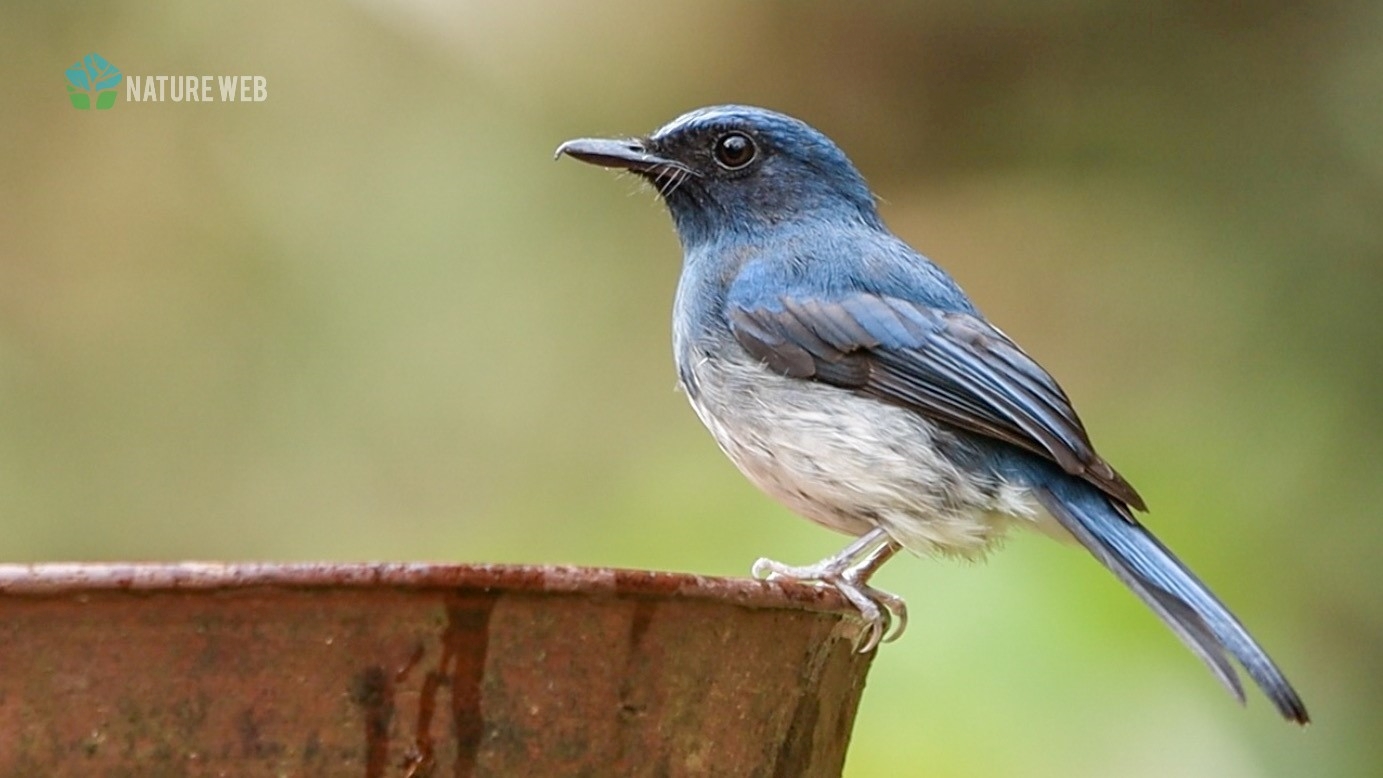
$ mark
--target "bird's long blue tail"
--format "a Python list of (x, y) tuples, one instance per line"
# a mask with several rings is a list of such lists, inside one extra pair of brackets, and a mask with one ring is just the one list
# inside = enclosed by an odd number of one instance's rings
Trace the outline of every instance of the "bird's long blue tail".
[(1241, 703), (1245, 700), (1242, 685), (1225, 652), (1234, 657), (1274, 704), (1284, 718), (1304, 725), (1310, 721), (1303, 702), (1280, 670), (1237, 619), (1185, 565), (1126, 511), (1120, 512), (1106, 496), (1084, 483), (1039, 490), (1039, 499), (1056, 520), (1136, 594), (1177, 634)]

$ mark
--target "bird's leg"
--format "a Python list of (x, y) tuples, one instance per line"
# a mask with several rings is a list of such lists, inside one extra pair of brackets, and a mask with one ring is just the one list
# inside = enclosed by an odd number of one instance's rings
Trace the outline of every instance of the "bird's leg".
[(868, 585), (869, 578), (902, 547), (881, 528), (875, 528), (854, 541), (839, 553), (810, 566), (792, 566), (764, 558), (756, 560), (751, 573), (757, 578), (768, 580), (788, 580), (825, 585), (833, 588), (858, 609), (866, 624), (858, 650), (863, 653), (873, 650), (881, 641), (898, 639), (907, 625), (907, 611), (905, 601), (896, 595), (876, 589)]
[(852, 541), (848, 546), (836, 554), (812, 565), (804, 566), (793, 566), (764, 558), (757, 560), (753, 566), (752, 573), (756, 578), (765, 579), (779, 578), (803, 581), (817, 581), (841, 575), (844, 571), (852, 566), (862, 557), (875, 551), (877, 547), (888, 545), (891, 541), (882, 528), (876, 528)]
[(903, 598), (888, 592), (867, 586), (867, 581), (888, 561), (902, 549), (901, 545), (891, 539), (876, 547), (847, 572), (857, 584), (866, 590), (877, 602), (881, 603), (895, 622), (873, 643), (896, 641), (907, 627), (908, 615), (906, 603)]

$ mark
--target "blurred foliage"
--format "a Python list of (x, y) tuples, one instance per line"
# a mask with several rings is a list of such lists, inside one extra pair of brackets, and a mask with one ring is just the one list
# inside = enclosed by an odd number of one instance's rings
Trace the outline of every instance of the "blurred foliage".
[[(743, 575), (756, 555), (806, 562), (834, 551), (843, 540), (793, 517), (752, 490), (723, 459), (674, 389), (667, 322), (679, 251), (661, 206), (631, 179), (549, 159), (557, 142), (576, 135), (642, 133), (702, 103), (746, 101), (796, 113), (835, 137), (873, 182), (893, 229), (951, 269), (991, 317), (1061, 378), (1105, 452), (1149, 497), (1152, 526), (1235, 607), (1298, 684), (1318, 722), (1305, 733), (1287, 729), (1256, 694), (1241, 712), (1161, 626), (1082, 553), (1024, 536), (983, 567), (910, 560), (888, 566), (880, 583), (910, 598), (914, 623), (906, 639), (881, 651), (858, 723), (847, 775), (1276, 776), (1377, 774), (1383, 717), (1382, 434), (1383, 365), (1383, 7), (1376, 2), (1250, 3), (1109, 0), (847, 3), (390, 3), (9, 4), (0, 36), (0, 553), (7, 559), (423, 559), (585, 563)], [(64, 93), (64, 67), (95, 50), (127, 73), (259, 74), (269, 78), (265, 104), (143, 104), (76, 112)]]

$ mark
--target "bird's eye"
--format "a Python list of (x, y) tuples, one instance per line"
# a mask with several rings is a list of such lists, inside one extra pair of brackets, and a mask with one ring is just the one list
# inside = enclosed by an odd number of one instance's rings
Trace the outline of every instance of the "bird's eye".
[(744, 167), (754, 160), (757, 150), (755, 144), (747, 135), (737, 132), (724, 135), (716, 140), (714, 148), (714, 156), (718, 164), (728, 170), (736, 170)]

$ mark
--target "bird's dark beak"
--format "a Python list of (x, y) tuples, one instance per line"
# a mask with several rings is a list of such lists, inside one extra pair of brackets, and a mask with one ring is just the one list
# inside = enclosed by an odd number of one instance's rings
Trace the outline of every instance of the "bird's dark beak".
[(609, 168), (627, 169), (634, 172), (656, 174), (667, 172), (669, 168), (684, 168), (680, 163), (652, 154), (646, 148), (643, 142), (637, 139), (626, 139), (622, 140), (585, 138), (570, 140), (560, 145), (555, 152), (554, 159), (567, 155), (581, 161)]

